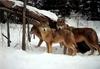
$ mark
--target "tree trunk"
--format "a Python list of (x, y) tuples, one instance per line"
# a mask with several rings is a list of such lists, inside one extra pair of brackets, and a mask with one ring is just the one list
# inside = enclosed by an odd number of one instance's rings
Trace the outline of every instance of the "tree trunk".
[(10, 47), (10, 33), (9, 24), (9, 20), (8, 18), (7, 25), (7, 33), (8, 39), (7, 44), (8, 42), (8, 47)]
[(23, 25), (22, 38), (22, 50), (26, 50), (26, 42), (25, 44), (26, 36), (25, 38), (26, 32), (26, 20), (25, 16), (26, 10), (27, 0), (24, 0), (24, 4), (23, 13)]
[(27, 21), (27, 28), (28, 38), (29, 42), (31, 42), (30, 31), (29, 30), (30, 28), (28, 18)]

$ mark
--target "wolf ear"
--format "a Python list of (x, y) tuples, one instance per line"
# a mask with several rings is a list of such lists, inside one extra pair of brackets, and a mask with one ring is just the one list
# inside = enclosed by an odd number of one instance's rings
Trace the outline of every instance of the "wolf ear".
[(63, 18), (58, 18), (57, 23), (60, 24), (64, 25), (65, 23), (65, 19)]

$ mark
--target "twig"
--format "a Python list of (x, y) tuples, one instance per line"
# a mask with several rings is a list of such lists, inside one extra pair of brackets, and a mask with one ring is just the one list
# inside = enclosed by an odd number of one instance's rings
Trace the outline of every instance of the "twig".
[[(2, 33), (2, 37), (3, 36), (7, 39), (9, 38)], [(11, 39), (10, 42), (11, 44)]]

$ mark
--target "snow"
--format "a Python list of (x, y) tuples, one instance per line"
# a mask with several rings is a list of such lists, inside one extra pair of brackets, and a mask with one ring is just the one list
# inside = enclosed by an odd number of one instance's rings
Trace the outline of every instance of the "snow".
[(21, 50), (17, 50), (12, 48), (1, 48), (0, 46), (0, 69), (100, 69), (100, 56), (77, 56), (79, 55), (75, 56), (71, 56), (63, 55), (55, 54), (57, 55), (53, 54), (44, 53), (40, 54), (34, 54), (26, 52)]
[(12, 7), (19, 6), (23, 6), (23, 2), (14, 0), (11, 1), (15, 3), (14, 4)]
[(87, 3), (90, 3), (92, 1), (87, 1)]
[[(58, 18), (57, 15), (49, 11), (44, 10), (40, 10), (34, 7), (27, 5), (26, 7), (28, 10), (33, 12), (39, 15), (43, 15), (48, 17), (55, 21), (57, 21)], [(15, 0), (14, 1), (12, 0), (15, 4), (12, 6), (14, 9), (15, 6), (19, 6), (23, 7), (23, 2)]]
[[(44, 10), (40, 10), (34, 7), (28, 6), (27, 4), (27, 9), (29, 9), (29, 10), (34, 12), (41, 15), (41, 14), (46, 16), (50, 18), (55, 21), (57, 21), (58, 18), (57, 15), (49, 11)], [(38, 12), (39, 13), (37, 13), (37, 12)]]

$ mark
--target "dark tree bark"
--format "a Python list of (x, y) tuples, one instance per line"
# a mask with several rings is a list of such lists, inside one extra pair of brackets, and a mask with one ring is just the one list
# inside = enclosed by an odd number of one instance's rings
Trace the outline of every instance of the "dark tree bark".
[(7, 33), (8, 39), (7, 44), (8, 42), (8, 47), (10, 47), (10, 33), (9, 24), (9, 20), (8, 18), (7, 27)]
[(25, 15), (26, 11), (27, 0), (24, 0), (24, 4), (23, 13), (23, 25), (22, 38), (22, 50), (26, 50), (26, 42), (25, 44), (26, 36), (25, 38), (26, 32), (26, 19)]
[(27, 34), (29, 42), (31, 42), (31, 40), (29, 28), (30, 28), (29, 24), (29, 20), (27, 18), (27, 30), (28, 36)]

